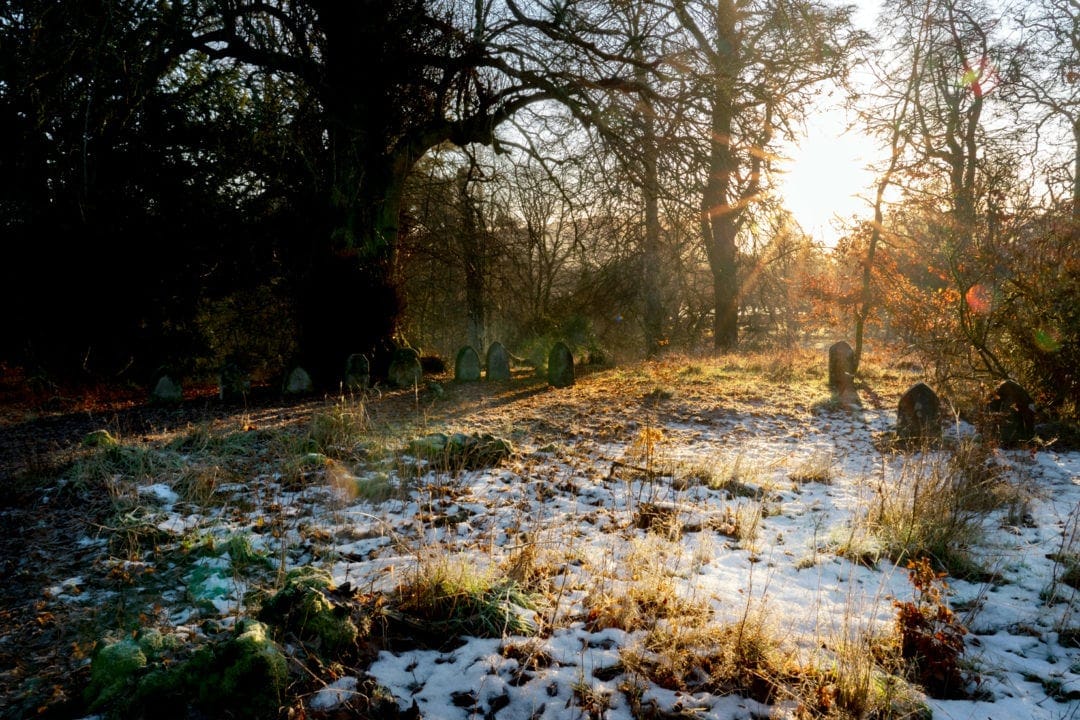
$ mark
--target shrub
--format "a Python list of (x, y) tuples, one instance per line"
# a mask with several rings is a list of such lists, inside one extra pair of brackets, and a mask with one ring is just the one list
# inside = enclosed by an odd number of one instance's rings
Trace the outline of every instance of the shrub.
[(944, 581), (945, 574), (935, 572), (929, 559), (924, 557), (908, 563), (908, 576), (913, 588), (913, 599), (909, 601), (893, 601), (897, 612), (896, 625), (901, 648), (901, 656), (907, 663), (912, 674), (931, 696), (938, 698), (963, 698), (968, 696), (967, 689), (969, 678), (961, 663), (965, 649), (964, 636), (967, 631), (946, 603), (948, 586)]

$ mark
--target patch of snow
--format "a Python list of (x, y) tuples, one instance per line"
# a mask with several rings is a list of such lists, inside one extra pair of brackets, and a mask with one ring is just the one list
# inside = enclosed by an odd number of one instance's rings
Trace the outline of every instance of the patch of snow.
[(180, 499), (178, 494), (169, 486), (163, 483), (156, 483), (151, 485), (140, 487), (138, 490), (140, 496), (144, 496), (156, 501), (164, 507), (168, 508), (176, 504)]
[(309, 708), (314, 711), (324, 712), (338, 709), (355, 697), (358, 684), (358, 678), (351, 676), (344, 676), (324, 687), (313, 696), (309, 702)]

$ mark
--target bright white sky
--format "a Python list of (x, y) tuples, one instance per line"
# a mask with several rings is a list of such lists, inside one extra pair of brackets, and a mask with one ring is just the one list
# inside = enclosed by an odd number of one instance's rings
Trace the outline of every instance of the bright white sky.
[(865, 216), (871, 213), (867, 202), (875, 177), (866, 167), (879, 152), (872, 140), (856, 129), (845, 132), (845, 117), (842, 110), (829, 108), (811, 118), (807, 128), (807, 137), (800, 147), (788, 147), (783, 152), (792, 159), (780, 166), (786, 171), (781, 179), (783, 202), (805, 232), (828, 245), (834, 245), (840, 233), (836, 219), (848, 220), (854, 215)]
[[(841, 233), (835, 219), (849, 220), (854, 214), (865, 218), (871, 211), (865, 198), (870, 197), (875, 177), (866, 167), (883, 152), (857, 128), (847, 131), (848, 117), (839, 105), (843, 100), (838, 92), (831, 97), (823, 97), (821, 110), (811, 116), (807, 124), (807, 135), (799, 147), (787, 146), (781, 152), (791, 160), (780, 164), (785, 174), (781, 177), (783, 202), (807, 234), (818, 240), (833, 246)], [(879, 7), (879, 0), (857, 0), (856, 24), (872, 32)]]

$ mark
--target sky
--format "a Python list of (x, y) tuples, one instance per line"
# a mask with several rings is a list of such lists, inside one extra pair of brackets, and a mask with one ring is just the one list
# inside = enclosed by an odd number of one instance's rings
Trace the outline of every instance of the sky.
[(874, 176), (867, 168), (879, 151), (871, 139), (856, 129), (846, 130), (845, 112), (837, 108), (826, 108), (808, 121), (806, 138), (799, 147), (787, 147), (782, 152), (791, 159), (779, 165), (785, 171), (780, 180), (784, 203), (806, 233), (831, 247), (843, 232), (838, 220), (848, 220), (854, 215), (868, 217), (872, 210), (866, 198), (870, 197)]
[[(872, 140), (856, 128), (848, 129), (852, 118), (840, 106), (843, 97), (838, 91), (830, 96), (823, 94), (818, 111), (812, 113), (807, 122), (805, 139), (798, 146), (790, 145), (781, 149), (782, 154), (789, 159), (778, 166), (783, 170), (781, 191), (785, 205), (806, 233), (830, 246), (834, 244), (843, 231), (837, 224), (837, 219), (849, 220), (855, 214), (865, 218), (872, 212), (866, 198), (870, 197), (875, 176), (866, 167), (883, 153)], [(855, 21), (862, 29), (873, 32), (879, 6), (878, 0), (858, 0)]]

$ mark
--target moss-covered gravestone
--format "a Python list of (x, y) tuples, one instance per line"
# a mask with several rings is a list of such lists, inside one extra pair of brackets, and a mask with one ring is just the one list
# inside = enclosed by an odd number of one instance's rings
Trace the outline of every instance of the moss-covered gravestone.
[(299, 396), (309, 394), (314, 390), (312, 379), (309, 374), (301, 367), (296, 367), (291, 371), (286, 380), (283, 391), (286, 396)]
[(365, 355), (358, 353), (350, 354), (346, 361), (344, 380), (346, 389), (350, 391), (361, 391), (367, 388), (370, 383), (370, 364), (368, 359)]
[(907, 443), (930, 442), (941, 438), (941, 404), (937, 395), (928, 385), (920, 382), (911, 387), (901, 398), (898, 404), (896, 429), (898, 439)]
[(505, 347), (500, 342), (494, 342), (489, 347), (486, 358), (486, 379), (496, 381), (509, 380), (511, 376), (509, 354)]
[(393, 386), (401, 388), (411, 388), (419, 385), (422, 379), (422, 369), (419, 355), (415, 349), (409, 348), (402, 348), (395, 351), (391, 358), (388, 374), (388, 380)]
[(183, 392), (180, 383), (174, 380), (168, 374), (163, 374), (158, 379), (150, 395), (151, 404), (167, 406), (178, 405), (183, 401)]
[(471, 382), (478, 381), (481, 376), (481, 372), (479, 356), (475, 349), (470, 346), (464, 346), (458, 351), (455, 362), (455, 380), (462, 382)]
[(558, 341), (552, 348), (548, 357), (548, 381), (551, 386), (559, 388), (572, 386), (575, 381), (574, 362), (572, 353), (566, 344)]
[(845, 341), (841, 341), (834, 344), (829, 348), (828, 359), (828, 385), (838, 406), (845, 410), (854, 410), (861, 407), (861, 401), (854, 384), (855, 364), (855, 355), (850, 345)]

